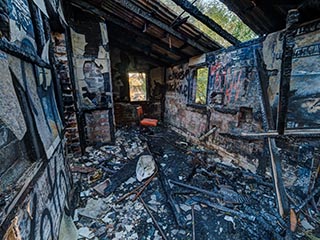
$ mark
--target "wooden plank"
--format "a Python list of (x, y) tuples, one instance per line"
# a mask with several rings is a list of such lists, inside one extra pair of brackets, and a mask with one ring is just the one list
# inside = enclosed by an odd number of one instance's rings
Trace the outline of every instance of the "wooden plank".
[(135, 55), (135, 56), (143, 58), (152, 65), (155, 66), (164, 66), (168, 67), (169, 65), (169, 64), (157, 58), (150, 56), (147, 55), (139, 50), (133, 49), (131, 45), (127, 43), (125, 44), (117, 42), (110, 42), (110, 46), (112, 47), (116, 47), (123, 50), (127, 51), (127, 52)]
[(115, 34), (113, 35), (117, 37), (114, 38), (114, 41), (116, 41), (121, 45), (127, 46), (132, 48), (137, 51), (140, 52), (148, 57), (151, 57), (151, 55), (157, 56), (152, 58), (162, 61), (160, 62), (163, 62), (167, 64), (165, 65), (175, 64), (176, 62), (176, 60), (170, 58), (158, 52), (153, 51), (151, 47), (151, 46), (140, 43), (134, 39), (129, 37), (125, 38), (125, 36), (123, 36), (113, 33), (115, 32), (110, 31), (111, 34)]
[[(281, 160), (276, 146), (275, 139), (268, 136), (267, 139), (268, 146), (270, 157), (271, 166), (274, 188), (276, 193), (277, 203), (279, 213), (283, 218), (289, 214), (289, 206), (283, 181), (282, 176)], [(254, 54), (256, 55), (255, 60), (256, 61), (259, 79), (258, 83), (258, 89), (261, 106), (262, 117), (264, 130), (267, 132), (274, 127), (272, 112), (267, 92), (267, 85), (268, 77), (263, 60), (259, 51), (257, 49)]]
[(241, 136), (254, 137), (263, 137), (261, 138), (268, 137), (275, 137), (288, 136), (298, 137), (305, 138), (316, 136), (320, 137), (320, 130), (314, 129), (316, 130), (311, 131), (307, 131), (301, 130), (302, 131), (290, 130), (285, 130), (284, 133), (285, 134), (279, 135), (279, 133), (275, 131), (270, 131), (262, 133), (253, 133), (245, 132), (241, 133)]
[(277, 129), (279, 134), (283, 134), (286, 126), (286, 117), (288, 109), (289, 100), (290, 86), (292, 63), (293, 49), (295, 44), (294, 41), (294, 35), (295, 37), (294, 30), (296, 25), (298, 14), (298, 10), (291, 10), (288, 14), (287, 26), (286, 30), (284, 34), (283, 47), (283, 52), (281, 66), (280, 86), (279, 93), (278, 117), (277, 120)]
[(241, 43), (239, 40), (225, 30), (218, 24), (213, 20), (207, 16), (202, 13), (196, 6), (192, 5), (189, 1), (185, 0), (171, 0), (174, 2), (178, 5), (184, 10), (197, 19), (204, 24), (209, 28), (225, 39), (229, 42), (234, 45), (237, 45)]
[(140, 37), (142, 37), (161, 48), (174, 54), (182, 58), (188, 58), (191, 56), (182, 52), (177, 48), (173, 46), (169, 47), (169, 45), (155, 37), (149, 34), (145, 33), (144, 33), (138, 28), (127, 22), (120, 19), (119, 18), (106, 13), (105, 11), (100, 10), (96, 7), (88, 3), (82, 1), (70, 0), (71, 4), (82, 9), (85, 9), (91, 13), (102, 17), (107, 21), (119, 27), (123, 28), (123, 30), (132, 32), (134, 34)]
[[(212, 49), (208, 49), (197, 43), (197, 42), (186, 37), (182, 34), (166, 24), (152, 17), (152, 14), (149, 13), (138, 7), (130, 1), (128, 0), (115, 0), (115, 2), (119, 4), (125, 8), (133, 12), (140, 17), (144, 19), (162, 29), (171, 35), (177, 38), (186, 42), (190, 45), (204, 53), (209, 51)], [(103, 0), (102, 4), (102, 8), (104, 8), (104, 1)]]

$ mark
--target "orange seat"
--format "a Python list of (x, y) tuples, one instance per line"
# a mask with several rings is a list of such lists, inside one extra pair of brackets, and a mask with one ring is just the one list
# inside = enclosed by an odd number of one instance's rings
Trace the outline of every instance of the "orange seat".
[(143, 115), (143, 110), (141, 106), (140, 106), (138, 107), (137, 108), (137, 113), (139, 120), (140, 127), (141, 126), (157, 126), (158, 121), (157, 119), (145, 118), (143, 117), (144, 113)]
[(140, 121), (140, 125), (145, 126), (157, 126), (158, 120), (156, 119), (144, 118)]

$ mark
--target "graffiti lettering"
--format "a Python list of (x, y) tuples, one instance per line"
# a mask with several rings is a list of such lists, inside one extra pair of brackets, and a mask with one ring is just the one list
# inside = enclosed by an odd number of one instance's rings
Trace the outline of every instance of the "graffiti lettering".
[(168, 80), (182, 80), (186, 78), (190, 72), (189, 69), (185, 69), (185, 70), (181, 68), (180, 67), (178, 71), (173, 70), (171, 74), (170, 74), (168, 78), (170, 79)]
[[(240, 96), (240, 93), (243, 92), (242, 97), (244, 97), (248, 88), (249, 80), (247, 75), (251, 72), (250, 67), (234, 70), (234, 67), (225, 67), (220, 63), (217, 64), (210, 67), (210, 82), (209, 86), (211, 93), (215, 93), (211, 96), (216, 96), (216, 92), (221, 94), (224, 93), (225, 101), (226, 104), (238, 101)], [(218, 101), (221, 102), (223, 101)]]
[(188, 95), (188, 86), (184, 84), (180, 81), (179, 82), (173, 81), (174, 82), (167, 83), (167, 91), (170, 92), (175, 92), (184, 96), (185, 97), (189, 96)]
[(317, 21), (310, 23), (300, 27), (295, 30), (295, 35), (297, 36), (305, 34), (312, 32), (314, 32), (318, 30), (320, 30), (320, 22), (318, 19)]
[[(39, 184), (36, 185), (32, 194), (32, 218), (23, 219), (21, 223), (26, 226), (30, 225), (29, 235), (29, 239), (38, 239), (42, 240), (49, 239), (56, 239), (58, 234), (57, 229), (59, 229), (60, 219), (64, 206), (65, 201), (68, 200), (67, 193), (70, 186), (65, 170), (66, 170), (66, 163), (63, 157), (61, 146), (52, 159), (51, 159), (43, 176), (38, 180)], [(39, 194), (39, 192), (48, 192), (47, 199), (45, 194)], [(48, 189), (44, 190), (44, 186), (48, 186)], [(47, 182), (47, 185), (42, 184)], [(51, 173), (50, 169), (53, 170)]]
[(315, 44), (298, 48), (295, 49), (293, 54), (293, 58), (299, 58), (313, 56), (320, 55), (320, 43), (316, 43), (318, 44)]
[(233, 72), (232, 75), (227, 75), (231, 78), (230, 81), (228, 81), (225, 92), (226, 103), (230, 103), (232, 99), (232, 97), (234, 102), (236, 102), (238, 100), (240, 91), (241, 91), (241, 86), (242, 78), (241, 80), (242, 71), (240, 70)]

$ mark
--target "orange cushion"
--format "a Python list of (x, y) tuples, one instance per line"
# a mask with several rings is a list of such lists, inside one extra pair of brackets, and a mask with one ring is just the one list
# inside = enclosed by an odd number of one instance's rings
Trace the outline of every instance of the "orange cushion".
[(141, 120), (140, 123), (142, 126), (157, 126), (158, 120), (156, 119), (145, 118)]

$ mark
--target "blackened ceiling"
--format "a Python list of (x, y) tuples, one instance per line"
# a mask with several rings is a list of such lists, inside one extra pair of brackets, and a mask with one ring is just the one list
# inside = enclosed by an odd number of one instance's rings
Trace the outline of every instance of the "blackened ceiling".
[(289, 10), (294, 9), (298, 9), (300, 13), (300, 22), (305, 22), (313, 20), (320, 17), (320, 0), (219, 0), (229, 7), (229, 9), (235, 12), (243, 21), (246, 24), (255, 32), (260, 35), (261, 35), (277, 31), (285, 28), (286, 22), (286, 17)]
[[(98, 16), (105, 20), (108, 24), (110, 44), (117, 47), (148, 59), (156, 65), (163, 66), (168, 66), (185, 61), (191, 57), (222, 48), (220, 44), (214, 41), (204, 33), (199, 30), (184, 19), (180, 19), (176, 14), (158, 0), (72, 0), (70, 1), (64, 1), (66, 5), (70, 4), (74, 7), (81, 8), (82, 10)], [(224, 3), (233, 11), (254, 31), (258, 34), (262, 35), (280, 30), (285, 28), (286, 21), (286, 17), (288, 10), (298, 8), (301, 14), (301, 21), (304, 22), (320, 17), (320, 0), (220, 0)], [(222, 29), (218, 34), (236, 46), (239, 42)], [(179, 3), (185, 3), (190, 4), (187, 0), (173, 1)], [(221, 29), (218, 24), (216, 29)]]

